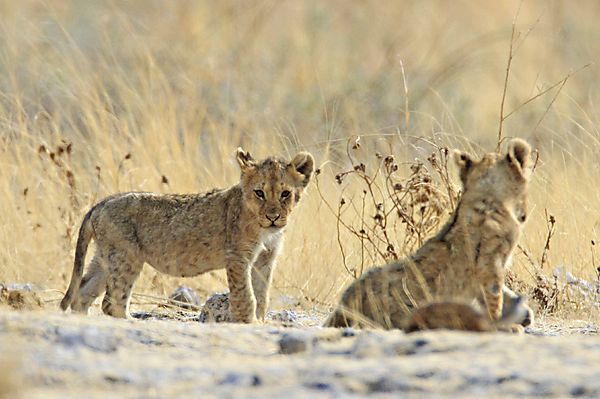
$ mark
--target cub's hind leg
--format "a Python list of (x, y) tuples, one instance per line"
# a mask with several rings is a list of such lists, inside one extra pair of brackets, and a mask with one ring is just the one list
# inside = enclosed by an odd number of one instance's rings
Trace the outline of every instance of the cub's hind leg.
[(89, 308), (97, 297), (106, 289), (107, 278), (106, 263), (102, 258), (102, 253), (98, 250), (90, 263), (88, 272), (84, 276), (81, 282), (78, 294), (73, 300), (71, 307), (74, 312), (85, 313), (87, 314)]
[(131, 255), (112, 249), (108, 254), (107, 260), (108, 266), (108, 273), (106, 285), (106, 292), (102, 304), (102, 309), (105, 314), (120, 318), (127, 318), (129, 314), (129, 306), (132, 289), (143, 268), (143, 262), (137, 260)]

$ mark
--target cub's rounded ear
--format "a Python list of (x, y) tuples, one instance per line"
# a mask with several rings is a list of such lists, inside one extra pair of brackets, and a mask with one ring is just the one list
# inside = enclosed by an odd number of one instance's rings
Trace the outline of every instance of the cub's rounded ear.
[(455, 149), (453, 153), (454, 160), (459, 168), (459, 175), (462, 182), (465, 183), (467, 175), (473, 164), (473, 160), (469, 154)]
[(315, 162), (313, 157), (310, 153), (306, 152), (300, 152), (294, 157), (288, 166), (292, 171), (299, 183), (302, 187), (306, 187), (310, 180), (314, 171), (314, 166)]
[(254, 159), (250, 154), (249, 152), (245, 151), (240, 147), (238, 147), (236, 151), (236, 159), (242, 171), (243, 172), (244, 172), (255, 167), (256, 163)]
[(473, 163), (472, 158), (469, 154), (455, 149), (453, 152), (453, 156), (456, 163), (462, 171), (463, 169), (467, 170), (471, 167)]
[(525, 168), (528, 166), (529, 159), (531, 152), (531, 147), (526, 141), (516, 138), (511, 140), (508, 144), (507, 159), (514, 168), (522, 175), (524, 175)]

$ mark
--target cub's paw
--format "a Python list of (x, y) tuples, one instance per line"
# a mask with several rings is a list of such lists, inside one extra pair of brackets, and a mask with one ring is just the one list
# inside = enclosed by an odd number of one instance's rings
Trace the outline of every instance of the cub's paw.
[(526, 314), (523, 320), (520, 324), (524, 327), (533, 327), (534, 325), (535, 318), (533, 310), (527, 305), (523, 305), (526, 309)]

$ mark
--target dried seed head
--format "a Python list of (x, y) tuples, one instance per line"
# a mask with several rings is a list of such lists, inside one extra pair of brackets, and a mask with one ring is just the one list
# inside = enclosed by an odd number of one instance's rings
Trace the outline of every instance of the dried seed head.
[(427, 159), (430, 164), (435, 167), (438, 163), (437, 162), (437, 158), (435, 153), (432, 153)]
[(366, 165), (364, 163), (360, 163), (360, 164), (354, 166), (354, 170), (358, 172), (361, 172), (365, 173), (366, 171)]

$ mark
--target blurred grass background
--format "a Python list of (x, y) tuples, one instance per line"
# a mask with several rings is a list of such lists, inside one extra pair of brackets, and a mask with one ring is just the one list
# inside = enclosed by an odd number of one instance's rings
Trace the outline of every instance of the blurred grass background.
[[(288, 157), (300, 150), (312, 151), (321, 166), (320, 190), (333, 204), (349, 189), (335, 184), (334, 174), (351, 167), (345, 155), (348, 139), (360, 135), (364, 153), (393, 153), (400, 162), (427, 158), (434, 145), (462, 148), (478, 154), (496, 149), (501, 101), (513, 20), (519, 10), (504, 114), (519, 109), (503, 123), (504, 136), (526, 138), (540, 153), (532, 184), (532, 211), (521, 241), (535, 259), (541, 256), (547, 236), (546, 212), (556, 217), (556, 232), (551, 242), (547, 272), (559, 265), (586, 279), (595, 279), (600, 254), (591, 240), (597, 240), (600, 223), (600, 149), (599, 70), (595, 64), (571, 76), (567, 82), (520, 108), (523, 103), (585, 65), (597, 61), (600, 54), (600, 4), (596, 1), (446, 1), (392, 2), (347, 0), (315, 1), (109, 1), (0, 1), (0, 228), (0, 282), (30, 282), (63, 291), (70, 278), (76, 234), (83, 215), (96, 200), (116, 191), (196, 192), (234, 184), (240, 175), (232, 153), (241, 145), (257, 158), (274, 154)], [(319, 303), (331, 304), (350, 277), (345, 273), (337, 243), (335, 216), (327, 209), (313, 184), (294, 216), (276, 274), (274, 296), (283, 294)], [(188, 280), (165, 277), (147, 267), (134, 291), (164, 295), (182, 281), (205, 294), (226, 288), (224, 273), (218, 272)], [(514, 269), (526, 279), (531, 266), (524, 255), (516, 253)], [(347, 263), (357, 262), (357, 254), (348, 253)]]

